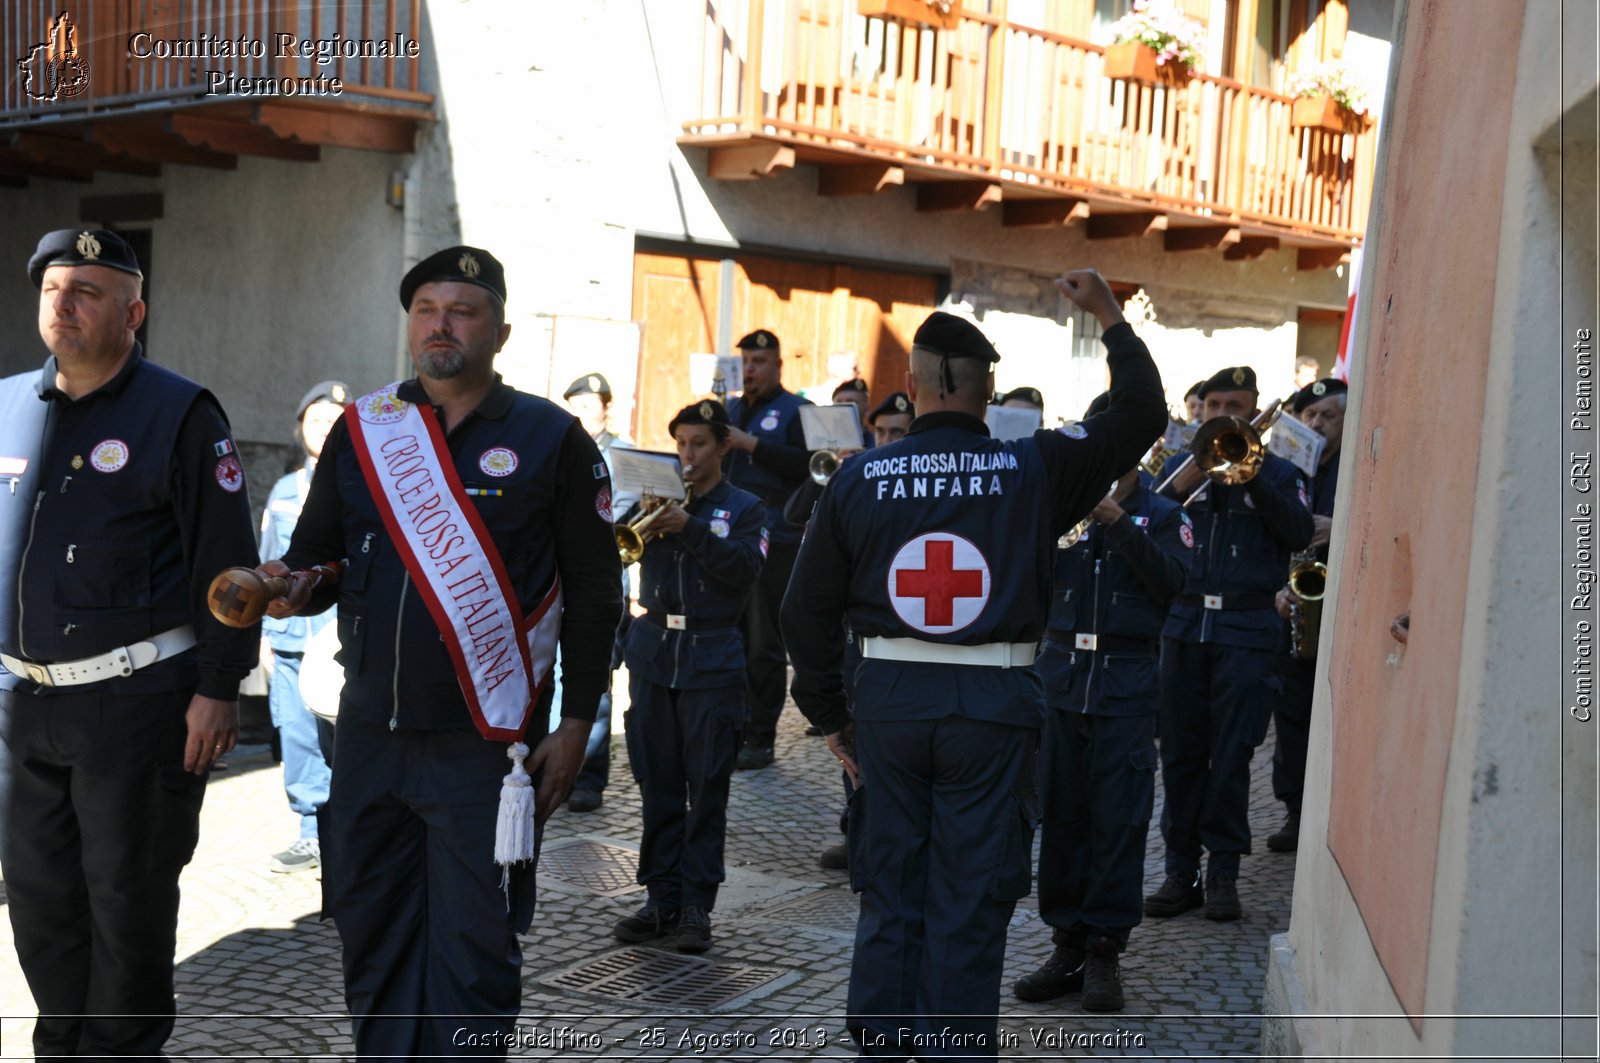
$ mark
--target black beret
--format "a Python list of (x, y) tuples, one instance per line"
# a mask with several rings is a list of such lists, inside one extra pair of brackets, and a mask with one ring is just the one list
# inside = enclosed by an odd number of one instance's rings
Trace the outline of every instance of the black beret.
[(1000, 355), (976, 325), (962, 318), (936, 310), (918, 327), (913, 340), (914, 345), (948, 358), (978, 358), (990, 363), (999, 362)]
[(90, 265), (108, 267), (143, 278), (143, 274), (133, 250), (120, 236), (108, 230), (61, 229), (48, 233), (41, 239), (28, 263), (28, 275), (36, 288), (41, 287), (43, 273), (49, 267), (59, 265)]
[(771, 349), (776, 350), (780, 348), (780, 343), (776, 335), (765, 329), (758, 329), (742, 337), (735, 346), (738, 350), (761, 349)]
[(1091, 402), (1085, 412), (1084, 417), (1086, 419), (1094, 416), (1104, 411), (1109, 407), (1111, 400), (1111, 396), (1109, 391), (1105, 391), (1095, 397)]
[(874, 424), (877, 418), (882, 415), (907, 414), (915, 417), (915, 408), (908, 395), (902, 391), (897, 391), (886, 398), (868, 413), (867, 420), (868, 424)]
[(1198, 397), (1205, 385), (1206, 381), (1202, 380), (1194, 383), (1186, 392), (1184, 396), (1186, 401), (1191, 395)]
[(999, 397), (998, 404), (1002, 405), (1006, 402), (1014, 399), (1028, 402), (1043, 409), (1044, 404), (1041, 392), (1035, 387), (1017, 387)]
[(675, 434), (676, 428), (682, 425), (699, 425), (720, 426), (726, 429), (731, 423), (725, 407), (720, 402), (710, 399), (703, 399), (685, 407), (676, 414), (669, 424), (669, 434)]
[(303, 417), (308, 408), (318, 402), (327, 402), (344, 407), (352, 398), (349, 387), (340, 381), (326, 380), (318, 383), (307, 391), (298, 404), (296, 416), (297, 420)]
[(609, 402), (612, 397), (612, 390), (607, 379), (600, 373), (590, 373), (581, 376), (568, 385), (562, 396), (564, 399), (583, 394), (596, 394)]
[(436, 282), (462, 282), (476, 285), (496, 295), (503, 304), (507, 300), (504, 267), (493, 255), (483, 249), (467, 246), (455, 246), (435, 253), (420, 261), (405, 274), (400, 287), (400, 303), (408, 312), (415, 293), (424, 284)]
[(865, 394), (869, 392), (869, 388), (865, 380), (858, 377), (844, 382), (835, 388), (832, 394), (837, 395), (842, 392), (859, 392)]
[(1308, 385), (1295, 394), (1291, 401), (1292, 411), (1297, 414), (1301, 412), (1307, 407), (1328, 397), (1347, 393), (1348, 388), (1346, 382), (1333, 378), (1325, 378)]
[(1198, 395), (1203, 401), (1211, 391), (1226, 391), (1239, 390), (1258, 391), (1255, 371), (1247, 366), (1237, 366), (1220, 370), (1200, 385)]

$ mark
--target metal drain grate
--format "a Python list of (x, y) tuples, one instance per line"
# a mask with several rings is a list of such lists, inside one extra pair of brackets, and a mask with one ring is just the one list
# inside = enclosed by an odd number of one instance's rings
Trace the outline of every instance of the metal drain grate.
[(567, 844), (542, 850), (539, 859), (539, 873), (603, 896), (618, 896), (644, 889), (637, 883), (638, 853), (630, 849), (592, 840), (580, 839)]
[(799, 898), (769, 908), (760, 913), (763, 918), (786, 925), (795, 925), (854, 935), (859, 915), (859, 899), (846, 887), (833, 887), (815, 891)]
[(791, 973), (781, 969), (717, 963), (691, 957), (645, 950), (630, 949), (611, 953), (543, 980), (551, 988), (571, 990), (621, 1001), (675, 1005), (686, 1013), (720, 1007)]

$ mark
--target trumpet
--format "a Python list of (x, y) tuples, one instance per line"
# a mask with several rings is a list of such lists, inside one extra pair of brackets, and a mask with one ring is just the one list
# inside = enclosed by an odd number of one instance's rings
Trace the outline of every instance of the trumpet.
[[(1081, 520), (1058, 539), (1058, 549), (1069, 549), (1076, 545), (1088, 531), (1093, 522), (1092, 513)], [(1121, 481), (1120, 477), (1111, 482), (1106, 497), (1113, 497)]]
[(841, 464), (842, 460), (839, 454), (832, 450), (819, 450), (812, 455), (808, 464), (809, 473), (812, 480), (821, 485), (825, 485), (838, 470)]
[[(1275, 400), (1250, 422), (1236, 416), (1216, 417), (1202, 425), (1190, 445), (1190, 455), (1156, 489), (1159, 494), (1168, 487), (1194, 462), (1198, 462), (1208, 478), (1216, 483), (1237, 485), (1249, 482), (1259, 473), (1267, 453), (1262, 437), (1276, 422), (1282, 413), (1285, 400)], [(1193, 502), (1206, 487), (1203, 483), (1184, 502), (1185, 507)]]
[(1314, 553), (1298, 554), (1288, 577), (1288, 589), (1299, 601), (1291, 603), (1289, 623), (1291, 657), (1304, 660), (1315, 659), (1320, 630), (1320, 614), (1326, 590), (1327, 569), (1323, 563), (1315, 560)]
[[(619, 551), (619, 557), (624, 565), (636, 564), (642, 557), (645, 545), (649, 541), (648, 526), (671, 504), (670, 500), (658, 500), (660, 504), (654, 506), (631, 523), (619, 523), (614, 526), (614, 538)], [(685, 489), (685, 496), (681, 505), (686, 508), (690, 503), (693, 493), (693, 483), (687, 483)], [(693, 472), (693, 466), (687, 466), (683, 471), (686, 476)], [(648, 501), (656, 496), (649, 496)]]

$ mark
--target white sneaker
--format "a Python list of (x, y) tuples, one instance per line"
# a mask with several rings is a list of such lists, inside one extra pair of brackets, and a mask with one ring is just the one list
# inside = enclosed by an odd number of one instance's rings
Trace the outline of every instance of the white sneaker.
[(295, 873), (317, 868), (320, 864), (320, 847), (318, 838), (300, 838), (288, 849), (272, 856), (270, 863), (271, 870), (280, 873)]

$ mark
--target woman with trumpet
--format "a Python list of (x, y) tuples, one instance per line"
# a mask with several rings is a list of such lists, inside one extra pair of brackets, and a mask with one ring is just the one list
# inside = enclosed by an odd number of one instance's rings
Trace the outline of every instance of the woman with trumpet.
[(705, 399), (681, 410), (669, 424), (691, 496), (683, 505), (665, 501), (648, 520), (634, 524), (642, 543), (639, 604), (646, 610), (630, 628), (623, 648), (630, 679), (630, 707), (626, 715), (626, 739), (632, 771), (641, 791), (644, 820), (637, 881), (649, 891), (644, 907), (614, 924), (613, 936), (632, 944), (670, 937), (678, 951), (702, 953), (711, 947), (710, 914), (722, 879), (727, 796), (745, 720), (745, 648), (737, 622), (749, 590), (761, 571), (767, 548), (761, 499), (724, 481), (721, 470), (729, 445), (729, 418), (721, 403)]

